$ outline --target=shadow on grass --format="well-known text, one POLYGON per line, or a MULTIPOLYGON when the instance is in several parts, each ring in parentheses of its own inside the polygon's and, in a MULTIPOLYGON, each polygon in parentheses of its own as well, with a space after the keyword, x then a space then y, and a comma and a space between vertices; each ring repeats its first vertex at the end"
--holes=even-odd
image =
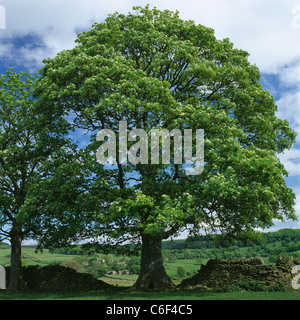
POLYGON ((172 290, 152 292, 147 292, 129 291, 127 286, 126 288, 120 287, 115 290, 103 291, 82 291, 74 292, 70 291, 66 292, 17 292, 13 293, 2 291, 0 291, 0 300, 128 300, 126 301, 135 300, 216 300, 300 300, 300 291, 274 292, 224 292, 209 290, 204 291, 199 289, 187 290, 172 290))

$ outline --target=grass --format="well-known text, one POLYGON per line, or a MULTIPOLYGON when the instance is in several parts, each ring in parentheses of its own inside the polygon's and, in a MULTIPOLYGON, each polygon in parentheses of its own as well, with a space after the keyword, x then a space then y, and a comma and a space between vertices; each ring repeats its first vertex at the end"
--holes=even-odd
POLYGON ((0 300, 129 300, 204 300, 202 301, 209 300, 300 300, 300 291, 274 292, 227 292, 190 290, 169 290, 171 291, 151 292, 112 292, 114 293, 97 291, 83 292, 32 292, 16 293, 0 292, 0 300))
MULTIPOLYGON (((188 275, 189 276, 195 273, 199 270, 200 266, 200 264, 199 259, 181 259, 183 260, 178 260, 175 262, 168 262, 164 263, 166 271, 171 278, 177 276, 177 269, 179 266, 183 267, 186 272, 188 275)), ((202 262, 204 265, 207 261, 208 260, 204 259, 203 258, 202 262)))
POLYGON ((116 286, 123 286, 125 287, 132 286, 135 282, 138 276, 139 275, 107 275, 105 276, 99 278, 99 279, 109 284, 116 286))
MULTIPOLYGON (((78 257, 79 256, 73 255, 65 255, 61 254, 51 253, 46 249, 41 253, 36 253, 35 251, 35 247, 31 246, 26 246, 22 247, 22 261, 23 265, 39 265, 43 266, 56 263, 59 264, 65 261, 72 260, 78 257)), ((5 249, 0 249, 0 265, 7 266, 10 264, 10 256, 11 250, 12 249, 9 248, 5 249)))

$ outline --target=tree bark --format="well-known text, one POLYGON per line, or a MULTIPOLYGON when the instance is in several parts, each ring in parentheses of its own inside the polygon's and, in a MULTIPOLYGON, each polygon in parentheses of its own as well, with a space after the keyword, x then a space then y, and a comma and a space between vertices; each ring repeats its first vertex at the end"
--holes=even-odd
POLYGON ((22 272, 21 251, 22 236, 22 232, 19 230, 12 230, 11 237, 11 258, 9 276, 9 281, 7 289, 7 291, 23 291, 26 289, 26 285, 24 279, 23 281, 22 272))
POLYGON ((152 236, 147 234, 143 234, 142 237, 141 267, 139 276, 136 282, 132 288, 135 290, 161 290, 174 288, 175 286, 167 274, 164 267, 163 263, 161 246, 162 238, 158 236, 152 236))

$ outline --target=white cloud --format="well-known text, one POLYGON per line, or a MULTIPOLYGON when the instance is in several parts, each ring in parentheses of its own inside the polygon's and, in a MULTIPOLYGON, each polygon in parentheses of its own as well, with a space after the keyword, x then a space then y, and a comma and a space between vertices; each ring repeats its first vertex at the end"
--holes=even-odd
MULTIPOLYGON (((284 92, 283 93, 281 98, 277 101, 276 102, 278 107, 278 111, 277 116, 282 119, 286 119, 289 120, 291 127, 296 131, 298 135, 297 139, 299 142, 300 132, 300 81, 298 82, 295 81, 291 86, 295 86, 295 89, 290 91, 284 92)), ((294 77, 291 72, 291 76, 288 81, 289 81, 294 77)))
POLYGON ((300 0, 267 0, 263 1, 257 0, 242 1, 238 0, 154 0, 142 0, 138 1, 122 0, 112 0, 108 1, 100 0, 45 0, 41 1, 35 0, 2 0, 1 4, 6 8, 7 15, 6 19, 7 29, 1 31, 0 38, 35 33, 41 37, 45 44, 45 55, 52 55, 64 49, 73 47, 76 36, 76 30, 90 27, 94 21, 103 21, 108 14, 117 11, 126 13, 132 10, 133 5, 139 5, 143 6, 150 2, 151 7, 156 6, 160 9, 178 10, 183 19, 192 20, 196 22, 215 29, 217 38, 229 37, 237 47, 248 51, 251 55, 251 62, 256 63, 263 72, 277 72, 279 66, 292 62, 300 56, 300 30, 293 28, 292 22, 294 17, 293 8, 300 4, 300 0))
POLYGON ((296 203, 294 209, 295 207, 295 213, 298 218, 298 221, 292 222, 291 221, 291 226, 295 228, 300 228, 300 188, 298 187, 299 188, 294 188, 293 191, 295 192, 296 196, 296 201, 295 201, 296 203))
POLYGON ((300 150, 298 149, 290 149, 292 150, 288 150, 278 156, 278 157, 283 165, 284 163, 285 169, 289 172, 289 176, 300 176, 300 150))
POLYGON ((300 55, 299 57, 299 61, 298 61, 293 64, 291 64, 285 68, 282 69, 280 73, 280 77, 282 81, 291 86, 299 85, 300 87, 300 55))
POLYGON ((6 9, 6 22, 7 28, 0 33, 0 40, 1 44, 0 53, 0 57, 9 56, 18 62, 21 61, 25 64, 29 63, 29 67, 41 67, 43 58, 52 57, 60 51, 74 47, 78 30, 89 29, 95 21, 103 21, 109 13, 113 13, 119 9, 129 11, 132 6, 131 1, 117 0, 104 1, 90 0, 65 0, 61 1, 55 0, 45 0, 41 1, 35 0, 2 0, 2 4, 6 9), (10 42, 14 37, 21 37, 32 34, 39 38, 43 46, 34 48, 24 47, 17 52, 11 51, 13 47, 10 42))
MULTIPOLYGON (((290 150, 286 150, 283 154, 279 155, 279 159, 284 165, 289 174, 287 182, 292 181, 293 185, 299 185, 300 179, 300 60, 283 68, 280 68, 279 77, 283 88, 281 91, 281 98, 276 102, 278 106, 278 111, 277 116, 282 119, 287 119, 289 122, 291 127, 297 132, 296 143, 294 147, 290 150)), ((300 220, 300 205, 299 201, 300 197, 300 189, 297 189, 297 199, 296 212, 300 220)), ((299 228, 299 221, 298 226, 299 228)))
POLYGON ((7 15, 7 29, 8 31, 20 34, 26 34, 32 32, 43 33, 41 34, 53 33, 57 33, 57 40, 61 40, 64 39, 65 35, 74 33, 75 28, 89 27, 91 22, 98 20, 103 20, 109 12, 113 12, 121 8, 130 8, 130 1, 118 0, 110 0, 110 2, 93 0, 66 0, 62 1, 58 0, 46 0, 42 1, 34 0, 2 0, 3 5, 6 7, 7 15))

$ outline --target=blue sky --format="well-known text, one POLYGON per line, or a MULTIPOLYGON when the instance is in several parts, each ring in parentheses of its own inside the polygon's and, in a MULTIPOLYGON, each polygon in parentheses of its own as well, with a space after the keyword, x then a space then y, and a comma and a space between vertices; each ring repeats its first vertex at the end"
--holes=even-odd
POLYGON ((43 65, 42 60, 49 57, 53 57, 60 51, 74 47, 77 33, 82 30, 90 28, 93 22, 102 22, 107 15, 116 11, 124 13, 131 11, 133 6, 150 4, 151 7, 155 6, 160 9, 178 10, 182 19, 195 21, 195 22, 214 29, 217 39, 228 38, 234 43, 235 47, 248 51, 250 55, 249 61, 258 66, 262 74, 262 82, 275 98, 278 106, 278 117, 289 120, 291 127, 299 133, 295 147, 278 156, 290 174, 286 180, 288 185, 293 188, 297 196, 295 211, 299 217, 299 221, 282 223, 275 221, 274 231, 280 228, 300 228, 300 98, 300 0, 171 0, 141 0, 137 1, 121 0, 50 0, 0 0, 0 46, 0 73, 4 73, 10 66, 19 71, 28 69, 32 72, 37 72, 43 65))

